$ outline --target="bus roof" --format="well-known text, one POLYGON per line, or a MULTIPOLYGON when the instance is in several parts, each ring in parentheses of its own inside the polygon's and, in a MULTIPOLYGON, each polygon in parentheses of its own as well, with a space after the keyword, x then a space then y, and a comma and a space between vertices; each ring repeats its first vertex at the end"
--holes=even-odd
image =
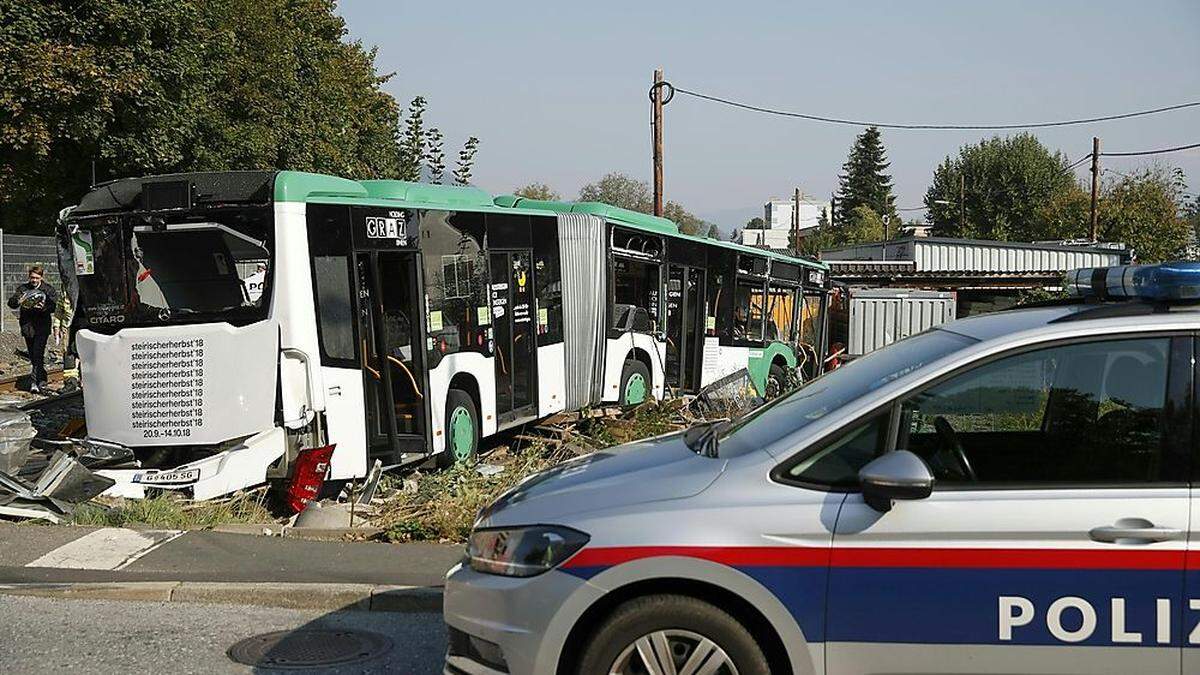
POLYGON ((377 180, 355 181, 318 174, 284 171, 275 178, 275 199, 279 201, 330 201, 391 206, 455 207, 475 211, 531 213, 541 212, 590 214, 623 226, 672 237, 686 239, 776 260, 821 269, 829 269, 824 263, 721 240, 694 236, 682 232, 672 220, 597 202, 576 202, 537 200, 511 195, 492 196, 484 190, 474 187, 440 185, 396 180, 377 180))
POLYGON ((136 210, 144 203, 144 185, 188 181, 195 199, 204 202, 237 203, 263 203, 272 198, 277 202, 316 202, 416 208, 450 208, 462 210, 533 215, 546 212, 590 214, 619 225, 674 238, 685 239, 789 263, 827 270, 827 264, 730 242, 684 234, 671 220, 597 202, 569 202, 536 200, 510 195, 494 196, 477 187, 440 185, 396 180, 353 180, 329 175, 292 171, 230 171, 167 175, 117 180, 97 186, 83 197, 73 216, 79 217, 106 212, 136 210))

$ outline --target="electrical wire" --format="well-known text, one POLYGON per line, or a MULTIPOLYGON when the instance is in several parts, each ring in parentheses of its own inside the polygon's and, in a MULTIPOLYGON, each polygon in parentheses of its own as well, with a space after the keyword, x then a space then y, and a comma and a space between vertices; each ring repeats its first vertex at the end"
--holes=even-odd
POLYGON ((1163 154, 1187 150, 1191 149, 1200 148, 1200 143, 1193 143, 1193 144, 1153 150, 1128 152, 1101 152, 1099 156, 1139 156, 1163 154))
POLYGON ((1157 114, 1200 106, 1200 100, 1156 108, 1112 115, 1058 121, 1009 124, 941 124, 877 122, 839 118, 770 108, 681 88, 664 81, 651 86, 651 98, 655 97, 657 88, 667 88, 664 103, 677 93, 729 106, 762 113, 826 123, 852 126, 912 130, 1006 130, 1057 127, 1089 124, 1157 114))
POLYGON ((1092 157, 1092 153, 1088 153, 1065 168, 1068 171, 1073 170, 1092 157))

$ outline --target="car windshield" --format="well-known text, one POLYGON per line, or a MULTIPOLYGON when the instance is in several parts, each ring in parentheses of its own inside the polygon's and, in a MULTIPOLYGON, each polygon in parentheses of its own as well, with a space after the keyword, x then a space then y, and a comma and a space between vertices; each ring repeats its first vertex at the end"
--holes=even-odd
POLYGON ((732 456, 764 447, 822 418, 845 405, 940 358, 976 343, 975 339, 949 331, 936 329, 907 338, 855 360, 817 379, 789 395, 777 399, 736 420, 723 430, 719 452, 721 456, 732 456))
POLYGON ((265 299, 270 261, 268 216, 262 209, 226 211, 197 222, 147 224, 131 220, 82 225, 73 235, 73 256, 80 289, 80 310, 86 326, 99 328, 219 320, 238 322, 255 320, 265 315, 265 299))

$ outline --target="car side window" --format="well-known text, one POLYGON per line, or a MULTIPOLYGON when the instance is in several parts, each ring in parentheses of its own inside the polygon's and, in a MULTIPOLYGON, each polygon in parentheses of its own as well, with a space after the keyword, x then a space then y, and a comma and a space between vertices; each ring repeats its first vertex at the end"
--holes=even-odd
POLYGON ((788 480, 837 488, 851 488, 859 485, 858 474, 859 470, 879 455, 884 447, 884 439, 888 429, 888 413, 884 412, 853 425, 817 451, 789 468, 785 473, 788 480))
POLYGON ((908 449, 925 459, 939 484, 1031 484, 1142 483, 1162 481, 1170 338, 1139 338, 1060 345, 1004 357, 955 376, 902 401, 898 447, 908 449))

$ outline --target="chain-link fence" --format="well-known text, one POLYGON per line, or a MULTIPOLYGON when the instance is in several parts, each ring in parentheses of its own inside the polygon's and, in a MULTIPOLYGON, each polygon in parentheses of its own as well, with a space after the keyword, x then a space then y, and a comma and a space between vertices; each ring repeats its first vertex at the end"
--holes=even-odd
MULTIPOLYGON (((24 235, 7 233, 0 229, 0 301, 5 302, 18 286, 27 281, 27 271, 30 265, 39 264, 45 268, 45 279, 55 288, 60 290, 57 247, 53 236, 24 235)), ((0 311, 0 332, 18 332, 18 327, 15 312, 4 306, 0 311)))

